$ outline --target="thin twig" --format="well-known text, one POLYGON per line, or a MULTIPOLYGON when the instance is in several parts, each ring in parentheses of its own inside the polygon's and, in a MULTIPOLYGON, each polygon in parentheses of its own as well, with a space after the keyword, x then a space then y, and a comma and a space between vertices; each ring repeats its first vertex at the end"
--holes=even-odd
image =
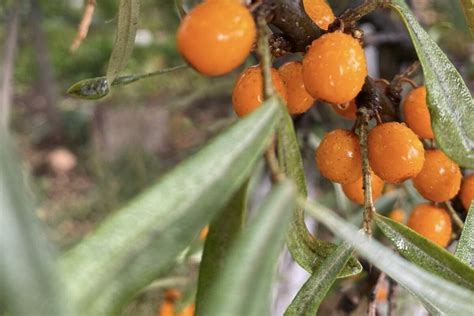
POLYGON ((270 145, 267 149, 265 153, 265 156, 266 162, 270 170, 273 183, 274 182, 279 182, 285 179, 285 174, 281 168, 276 155, 276 142, 275 138, 273 138, 270 145))
POLYGON ((364 220, 363 227, 365 232, 370 236, 372 232, 371 223, 372 225, 373 216, 376 210, 374 204, 372 194, 372 181, 371 171, 368 158, 368 148, 367 144, 368 140, 368 123, 370 119, 370 116, 367 108, 361 107, 358 111, 358 116, 360 117, 359 124, 359 128, 360 147, 362 162, 363 185, 364 195, 364 212, 363 216, 364 220))
POLYGON ((375 285, 372 290, 369 294, 368 313, 368 316, 376 316, 377 295, 378 292, 384 284, 386 276, 384 272, 381 272, 378 277, 375 285))
POLYGON ((364 16, 370 13, 376 9, 384 6, 385 2, 384 0, 365 0, 364 3, 357 7, 348 9, 341 14, 334 24, 329 26, 329 30, 336 30, 342 27, 343 29, 348 30, 353 29, 359 20, 364 16))
POLYGON ((87 37, 87 36, 92 19, 96 4, 96 0, 87 0, 82 18, 80 23, 78 29, 77 33, 70 47, 70 51, 73 52, 78 49, 83 40, 87 37))
POLYGON ((264 98, 267 99, 274 95, 275 93, 271 78, 271 56, 269 46, 269 35, 268 28, 265 17, 262 15, 257 16, 258 30, 258 53, 260 58, 263 75, 264 98))
POLYGON ((455 224, 462 230, 464 226, 464 224, 460 217, 459 217, 457 213, 454 209, 451 203, 451 201, 446 201, 445 204, 455 224))
POLYGON ((397 304, 396 299, 396 295, 398 284, 398 283, 391 278, 387 278, 388 280, 389 285, 388 298, 388 316, 395 316, 396 314, 396 310, 397 304))

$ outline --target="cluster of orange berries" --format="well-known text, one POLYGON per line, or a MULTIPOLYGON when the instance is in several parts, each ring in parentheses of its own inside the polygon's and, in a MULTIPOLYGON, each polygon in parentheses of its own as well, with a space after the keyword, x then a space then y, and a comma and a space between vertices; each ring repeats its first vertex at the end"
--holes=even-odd
MULTIPOLYGON (((430 140, 434 138, 427 105, 425 87, 419 87, 409 93, 403 104, 405 124, 394 122, 382 123, 371 129, 368 136, 368 157, 372 174, 372 189, 373 199, 377 199, 382 193, 385 182, 397 184, 412 178, 414 186, 423 197, 434 202, 445 202, 456 196, 460 189, 462 176, 459 166, 448 158, 441 150, 425 148, 420 138, 430 140)), ((318 99, 332 104, 337 112, 347 118, 355 120, 357 109, 355 98, 363 87, 367 73, 364 51, 358 39, 339 31, 323 35, 312 42, 301 61, 291 61, 277 69, 271 68, 271 79, 277 93, 285 100, 290 115, 306 112, 318 99)), ((178 48, 183 56, 193 68, 205 75, 218 76, 232 71, 244 62, 255 43, 256 27, 252 13, 238 0, 206 0, 188 13, 180 25, 177 36, 178 48)), ((351 130, 337 129, 325 135, 316 153, 316 163, 322 175, 333 182, 340 183, 348 198, 359 204, 364 204, 364 193, 362 187, 362 163, 358 135, 351 130)), ((263 76, 261 67, 257 65, 245 69, 238 78, 232 93, 233 108, 238 116, 246 116, 263 103, 263 76)), ((317 26, 326 31, 335 18, 333 12, 324 0, 302 0, 304 10, 317 26)), ((450 219, 444 209, 428 205, 422 205, 415 208, 409 221, 409 226, 430 238, 429 234, 415 224, 417 218, 426 219, 430 216, 436 217, 439 225, 433 224, 434 230, 443 225, 451 230, 450 219), (441 226, 441 220, 447 222, 441 226)), ((472 199, 474 187, 469 177, 464 182, 460 196, 466 209, 472 199)), ((445 246, 449 240, 445 238, 439 244, 445 246)))
POLYGON ((163 301, 159 307, 157 314, 157 316, 193 316, 195 311, 195 305, 191 304, 184 307, 181 311, 177 311, 176 306, 176 302, 182 297, 181 292, 175 289, 169 289, 165 292, 165 296, 163 301))

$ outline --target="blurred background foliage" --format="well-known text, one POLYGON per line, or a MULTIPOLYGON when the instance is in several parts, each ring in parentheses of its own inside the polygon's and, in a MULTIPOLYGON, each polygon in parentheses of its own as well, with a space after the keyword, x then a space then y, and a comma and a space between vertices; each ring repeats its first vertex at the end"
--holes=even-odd
MULTIPOLYGON (((104 100, 94 102, 70 98, 65 92, 70 85, 80 80, 104 75, 114 40, 118 0, 98 0, 88 36, 73 54, 69 48, 74 37, 83 12, 84 0, 49 1, 45 0, 18 0, 20 21, 13 78, 12 127, 21 147, 26 166, 31 172, 38 205, 37 214, 44 222, 48 230, 48 237, 62 250, 70 248, 105 217, 160 177, 164 172, 195 151, 210 138, 235 120, 230 101, 230 93, 238 71, 221 78, 204 78, 189 68, 115 89, 112 94, 104 100)), ((184 63, 176 50, 175 33, 180 20, 172 0, 143 0, 135 50, 124 74, 144 73, 184 63)), ((447 54, 461 73, 472 91, 474 84, 474 44, 470 36, 458 1, 432 0, 411 0, 410 3, 418 19, 447 54)), ((416 56, 403 26, 395 15, 382 11, 378 11, 364 18, 362 22, 366 35, 366 41, 374 54, 369 56, 369 65, 374 76, 390 79, 402 69, 415 60, 416 56)), ((342 197, 339 190, 330 183, 320 178, 314 167, 312 148, 316 147, 324 132, 338 126, 350 127, 352 123, 340 118, 326 104, 317 104, 308 114, 295 118, 302 144, 307 144, 304 155, 311 195, 348 216, 355 216, 357 208, 342 197)), ((160 289, 170 284, 181 286, 192 284, 196 277, 196 260, 176 268, 170 278, 152 286, 160 289)), ((126 313, 152 315, 156 313, 157 297, 161 296, 161 291, 150 291, 140 297, 126 313)), ((0 28, 0 42, 5 43, 9 27, 7 14, 15 1, 0 0, 0 18, 4 27, 0 28)), ((361 1, 329 1, 336 14, 361 1)), ((250 57, 247 65, 255 63, 257 59, 250 57)), ((329 298, 329 307, 337 300, 329 298)), ((193 287, 187 285, 187 291, 192 293, 193 287)))

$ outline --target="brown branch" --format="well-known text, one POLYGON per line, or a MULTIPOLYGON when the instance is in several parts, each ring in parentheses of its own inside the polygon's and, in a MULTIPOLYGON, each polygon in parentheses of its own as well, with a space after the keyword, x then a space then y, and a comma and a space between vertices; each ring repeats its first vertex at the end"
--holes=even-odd
POLYGON ((363 220, 364 218, 363 227, 365 232, 369 235, 371 235, 372 231, 371 225, 372 223, 374 213, 376 212, 373 200, 372 194, 372 190, 371 179, 372 181, 371 171, 368 158, 368 148, 367 144, 368 140, 368 125, 370 118, 369 110, 365 107, 361 107, 358 111, 359 121, 359 138, 362 162, 363 187, 364 193, 364 209, 363 220))
POLYGON ((384 286, 386 274, 382 272, 381 272, 378 277, 375 285, 372 290, 369 294, 368 310, 367 314, 370 316, 376 316, 377 295, 378 291, 380 290, 382 286, 384 286))
POLYGON ((96 0, 87 0, 81 22, 80 23, 75 37, 70 47, 70 51, 73 52, 77 50, 82 42, 87 36, 92 19, 96 4, 96 0))
POLYGON ((269 32, 265 17, 261 14, 257 17, 258 29, 258 52, 260 59, 261 66, 263 78, 263 89, 264 99, 268 99, 275 94, 275 92, 272 81, 271 71, 272 65, 270 50, 269 45, 269 32))

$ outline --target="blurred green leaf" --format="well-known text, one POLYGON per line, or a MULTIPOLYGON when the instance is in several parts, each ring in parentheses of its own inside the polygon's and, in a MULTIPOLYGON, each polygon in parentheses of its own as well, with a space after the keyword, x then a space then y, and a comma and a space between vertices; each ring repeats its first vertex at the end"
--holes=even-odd
POLYGON ((65 255, 60 262, 60 270, 70 295, 79 305, 84 313, 90 315, 105 315, 116 314, 124 304, 140 290, 173 265, 175 258, 186 248, 202 229, 226 203, 249 175, 253 166, 268 143, 279 117, 281 107, 277 99, 271 98, 251 115, 241 120, 195 155, 180 165, 166 176, 162 180, 108 219, 92 234, 65 255))
POLYGON ((106 96, 110 91, 110 89, 106 77, 99 77, 95 78, 91 78, 82 80, 72 85, 67 91, 68 94, 75 97, 84 99, 95 100, 100 99, 106 96))
POLYGON ((338 276, 351 256, 353 249, 348 243, 344 242, 335 249, 314 272, 299 291, 294 299, 284 314, 286 316, 301 316, 299 315, 311 316, 316 315, 320 305, 338 276))
POLYGON ((288 179, 274 187, 262 204, 253 220, 240 236, 231 250, 223 268, 219 274, 216 282, 210 292, 208 304, 204 306, 200 315, 211 316, 255 316, 268 315, 269 311, 271 292, 271 287, 276 267, 278 256, 283 247, 284 240, 292 210, 295 205, 296 192, 293 184, 288 179))
POLYGON ((339 236, 352 245, 357 252, 368 260, 375 266, 392 278, 404 287, 411 293, 415 295, 423 302, 430 312, 436 315, 471 315, 474 309, 473 292, 458 285, 448 281, 422 269, 399 256, 390 249, 384 246, 379 242, 366 236, 354 226, 348 223, 330 210, 314 202, 306 202, 306 211, 327 227, 334 233, 339 236))
POLYGON ((6 130, 0 127, 0 271, 0 306, 11 315, 74 315, 72 308, 67 302, 62 295, 57 276, 53 269, 55 260, 52 249, 48 244, 37 220, 34 216, 35 209, 32 202, 31 192, 27 189, 25 180, 19 165, 16 151, 10 142, 6 130))
POLYGON ((108 67, 106 73, 107 82, 112 83, 126 65, 133 51, 139 19, 140 7, 140 0, 121 0, 119 6, 117 28, 115 43, 109 61, 108 67))
POLYGON ((474 267, 474 202, 472 202, 466 218, 464 223, 464 227, 456 249, 455 256, 465 263, 469 265, 474 267))
POLYGON ((248 184, 247 180, 230 201, 213 221, 210 225, 208 235, 206 239, 199 272, 198 289, 196 299, 196 315, 201 314, 201 310, 206 306, 208 301, 209 291, 217 276, 224 266, 225 261, 232 245, 241 232, 244 225, 246 214, 248 184))
POLYGON ((406 226, 388 218, 377 214, 374 220, 383 233, 393 244, 400 253, 409 260, 424 269, 443 278, 467 288, 474 289, 474 270, 447 251, 432 242, 406 226))
MULTIPOLYGON (((320 240, 316 240, 309 232, 304 221, 304 210, 298 206, 294 211, 287 238, 287 245, 290 252, 295 261, 310 273, 322 263, 332 252, 336 250, 337 246, 328 242, 320 240)), ((280 164, 286 175, 296 183, 297 189, 300 196, 307 196, 307 192, 304 172, 300 149, 297 140, 292 120, 288 113, 285 109, 281 122, 278 128, 278 156, 280 164)), ((357 259, 352 257, 348 262, 344 269, 340 272, 339 277, 345 277, 359 273, 363 269, 357 259)))
POLYGON ((423 69, 427 91, 427 95, 433 130, 436 136, 436 141, 440 148, 452 159, 462 166, 474 169, 474 101, 467 87, 459 73, 446 56, 420 25, 403 0, 393 0, 388 4, 398 12, 404 21, 414 45, 423 69))
POLYGON ((470 30, 471 34, 471 36, 474 36, 474 1, 470 0, 462 0, 461 2, 463 10, 465 15, 466 21, 470 30))

